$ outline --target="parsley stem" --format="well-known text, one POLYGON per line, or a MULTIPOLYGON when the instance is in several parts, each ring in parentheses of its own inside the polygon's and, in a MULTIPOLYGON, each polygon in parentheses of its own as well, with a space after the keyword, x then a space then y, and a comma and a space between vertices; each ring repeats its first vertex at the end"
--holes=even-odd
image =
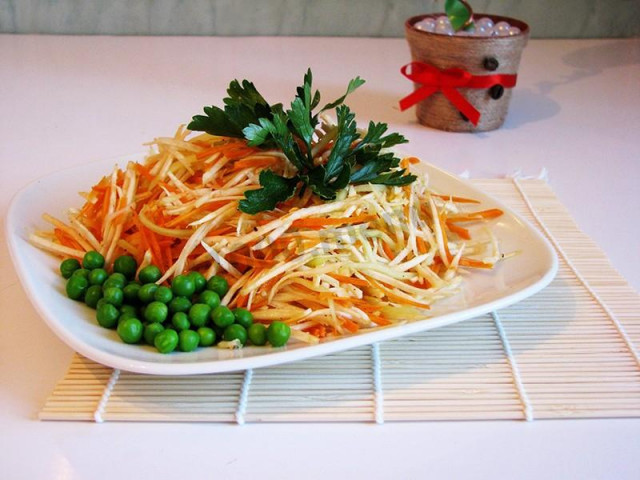
POLYGON ((261 155, 268 155, 286 160, 287 158, 285 154, 282 151, 278 150, 267 150, 269 151, 260 152, 261 155))
POLYGON ((327 125, 324 127, 329 129, 323 136, 319 138, 318 142, 312 147, 312 157, 315 158, 318 154, 318 152, 322 151, 330 142, 336 138, 339 129, 335 126, 329 126, 327 125))

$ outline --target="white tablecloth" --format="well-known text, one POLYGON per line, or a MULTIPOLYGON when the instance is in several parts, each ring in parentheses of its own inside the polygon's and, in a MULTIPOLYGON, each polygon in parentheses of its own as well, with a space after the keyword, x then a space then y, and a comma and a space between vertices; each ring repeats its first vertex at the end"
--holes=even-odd
MULTIPOLYGON (((315 82, 327 99, 341 95, 349 79, 359 75, 368 81, 348 102, 361 120, 385 121, 411 141, 406 150, 455 173, 467 171, 474 177, 494 177, 508 174, 539 175, 545 168, 551 185, 583 230, 601 245, 616 267, 637 290, 640 286, 638 191, 640 164, 637 135, 640 124, 640 40, 532 40, 525 51, 507 122, 499 131, 476 134, 451 134, 417 125, 412 111, 400 112, 396 102, 411 90, 412 85, 398 71, 409 59, 408 49, 401 39, 275 38, 193 38, 0 36, 0 215, 4 220, 11 197, 22 185, 51 172, 88 161, 144 151, 142 144, 157 136, 169 135, 205 105, 219 104, 229 80, 251 78, 269 100, 289 102, 307 67, 313 70, 315 82)), ((640 467, 640 420, 430 423, 382 425, 217 425, 44 423, 36 420, 36 413, 65 370, 72 353, 40 320, 19 284, 10 261, 3 232, 0 250, 0 406, 0 424, 3 430, 0 460, 5 478, 174 478, 178 475, 220 475, 224 478, 428 478, 636 478, 640 467)))

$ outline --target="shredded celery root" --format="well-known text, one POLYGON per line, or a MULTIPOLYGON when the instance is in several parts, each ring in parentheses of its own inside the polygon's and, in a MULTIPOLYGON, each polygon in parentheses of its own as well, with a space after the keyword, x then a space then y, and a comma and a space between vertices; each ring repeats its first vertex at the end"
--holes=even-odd
MULTIPOLYGON (((80 258, 86 251, 95 249, 104 255, 108 264, 121 254, 133 254, 141 268, 153 262, 165 273, 160 283, 186 271, 198 270, 208 277, 216 273, 226 277, 232 287, 222 302, 230 307, 249 307, 257 322, 285 321, 291 326, 293 338, 312 343, 322 339, 426 317, 431 304, 458 291, 461 284, 460 268, 490 268, 502 257, 488 227, 470 235, 467 225, 489 220, 503 213, 498 210, 480 210, 474 201, 431 190, 425 177, 406 186, 350 185, 333 202, 324 202, 307 190, 278 205, 276 210, 250 215, 237 210, 246 190, 259 188, 258 173, 265 168, 286 176, 294 169, 280 152, 252 149, 242 140, 202 134, 195 135, 181 127, 172 138, 156 138, 144 163, 130 163, 123 169, 116 168, 83 196, 87 202, 78 210, 69 210, 67 223, 45 214, 53 230, 32 233, 32 243, 59 256, 80 258)), ((324 122, 312 151, 319 162, 332 148, 331 127, 324 122)), ((406 169, 417 159, 407 158, 402 163, 406 169)))

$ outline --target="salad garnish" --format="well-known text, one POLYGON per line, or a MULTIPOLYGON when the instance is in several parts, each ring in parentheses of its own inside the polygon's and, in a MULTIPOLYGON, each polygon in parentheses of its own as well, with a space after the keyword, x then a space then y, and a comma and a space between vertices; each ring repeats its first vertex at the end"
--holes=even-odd
POLYGON ((302 86, 297 87, 297 93, 289 109, 285 110, 282 104, 270 105, 251 82, 234 80, 229 85, 223 108, 212 106, 203 108, 205 115, 195 115, 187 128, 193 131, 203 131, 213 135, 244 138, 249 146, 267 149, 278 148, 295 168, 294 175, 287 177, 265 170, 259 177, 260 189, 247 191, 239 206, 243 212, 252 214, 274 209, 277 204, 291 198, 298 189, 309 188, 323 200, 334 200, 338 192, 350 184, 408 185, 417 178, 399 167, 400 159, 386 149, 408 141, 399 133, 387 133, 388 124, 370 122, 363 137, 358 130, 354 113, 344 103, 347 96, 365 83, 359 76, 351 80, 344 95, 318 109, 321 99, 320 92, 312 88, 312 73, 310 69, 305 74, 302 86), (320 115, 335 109, 337 123, 325 129, 320 128, 320 115), (322 157, 323 147, 332 144, 327 158, 322 157))

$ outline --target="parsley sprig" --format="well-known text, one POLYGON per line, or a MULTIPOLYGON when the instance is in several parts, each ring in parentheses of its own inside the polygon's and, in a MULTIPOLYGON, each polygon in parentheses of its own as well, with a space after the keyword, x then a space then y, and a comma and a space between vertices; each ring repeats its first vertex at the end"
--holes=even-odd
POLYGON ((364 136, 359 133, 353 112, 344 103, 346 97, 365 82, 359 76, 351 80, 344 95, 318 109, 321 98, 320 92, 312 88, 312 73, 310 68, 304 76, 303 85, 296 88, 296 95, 289 109, 285 110, 282 104, 269 105, 251 82, 234 80, 229 85, 223 108, 213 106, 204 108, 205 115, 195 115, 187 128, 193 131, 204 131, 213 135, 244 138, 250 146, 280 149, 297 171, 295 176, 287 178, 268 170, 261 171, 259 178, 261 188, 245 192, 245 198, 238 203, 241 211, 251 214, 274 209, 278 203, 285 201, 293 196, 298 188, 309 188, 324 200, 335 200, 338 191, 350 184, 370 183, 397 186, 410 184, 417 178, 399 167, 400 159, 386 149, 408 141, 399 133, 387 133, 388 124, 370 122, 364 136), (316 133, 321 113, 335 109, 337 122, 332 130, 324 135, 332 135, 333 145, 326 163, 319 163, 313 159, 313 146, 322 140, 316 133))

